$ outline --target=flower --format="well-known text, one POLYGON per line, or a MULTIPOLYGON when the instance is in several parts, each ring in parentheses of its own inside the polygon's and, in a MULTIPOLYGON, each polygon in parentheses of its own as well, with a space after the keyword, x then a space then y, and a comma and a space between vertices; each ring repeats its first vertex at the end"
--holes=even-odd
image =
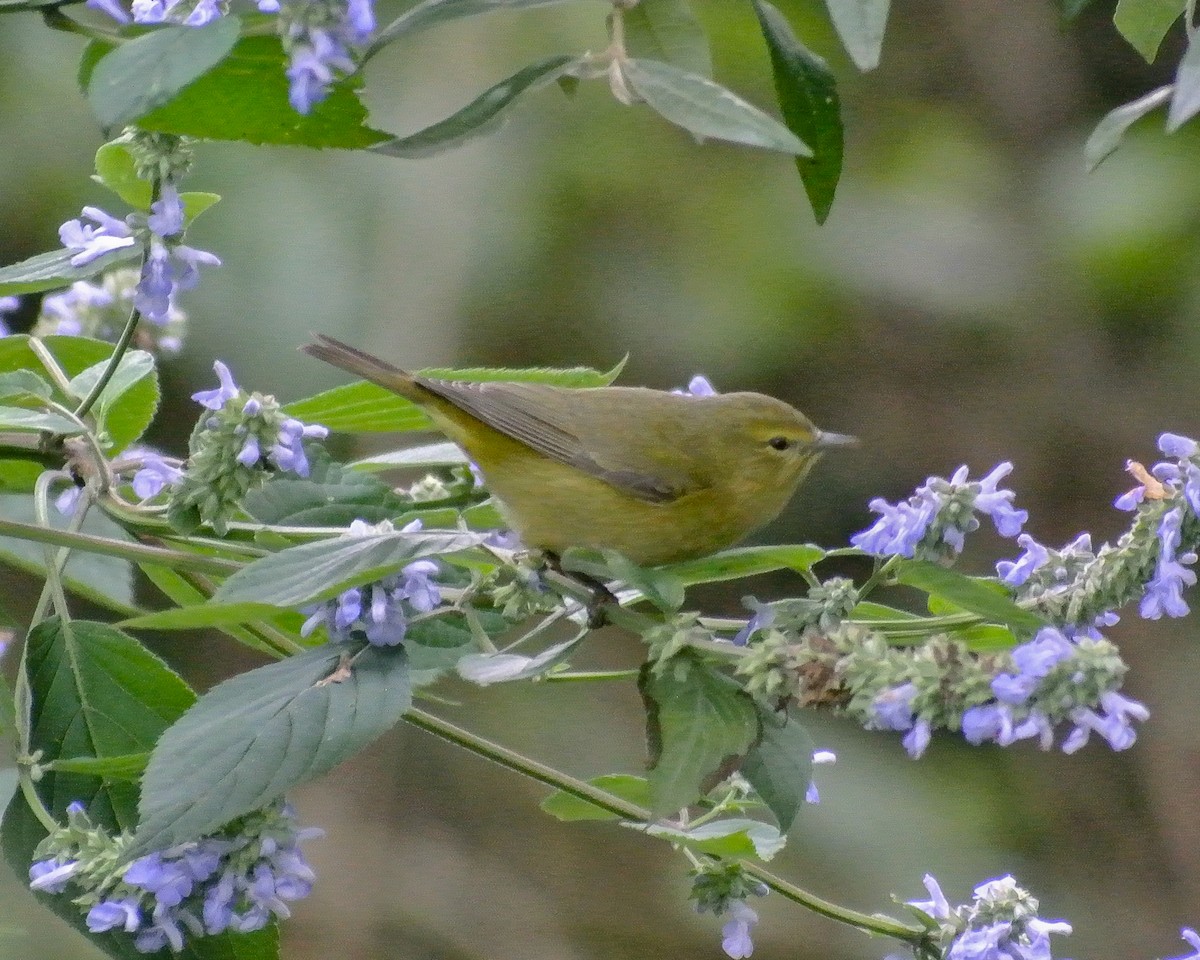
POLYGON ((293 418, 287 418, 280 425, 278 439, 272 446, 269 454, 271 459, 279 469, 293 472, 302 477, 309 476, 310 466, 302 444, 303 439, 323 439, 328 436, 328 429, 319 425, 309 425, 293 418))
POLYGON ((1040 630, 1034 639, 1016 647, 1010 654, 1019 672, 998 674, 992 681, 991 688, 997 699, 1009 704, 1021 704, 1027 701, 1040 682, 1059 663, 1071 657, 1073 653, 1072 644, 1061 631, 1053 627, 1045 627, 1040 630))
POLYGON ((313 29, 307 33, 305 40, 297 43, 292 47, 287 76, 290 82, 289 91, 289 102, 298 113, 309 114, 315 104, 324 100, 334 79, 334 69, 350 74, 356 68, 342 41, 327 29, 313 29))
POLYGON ((689 382, 685 389, 674 389, 670 392, 677 395, 700 397, 716 396, 718 392, 704 375, 695 375, 689 382))
POLYGON ((219 386, 212 390, 196 392, 191 398, 202 406, 214 411, 223 409, 227 402, 237 397, 240 389, 233 379, 229 369, 221 360, 215 360, 213 366, 219 381, 219 386))
POLYGON ((872 705, 875 728, 902 731, 909 730, 913 725, 913 715, 912 702, 916 692, 915 683, 909 682, 900 686, 886 689, 877 695, 872 705))
POLYGON ((11 332, 7 324, 3 318, 5 314, 12 312, 18 309, 20 305, 20 299, 16 296, 0 296, 0 337, 8 336, 11 332))
POLYGON ((744 626, 735 635, 730 642, 737 646, 746 646, 754 634, 771 626, 775 619, 776 613, 775 609, 768 604, 759 603, 748 597, 744 602, 755 611, 744 626))
POLYGON ((753 952, 753 943, 751 937, 752 926, 758 921, 757 913, 743 901, 737 901, 730 906, 727 912, 730 918, 722 927, 722 949, 733 960, 739 960, 750 957, 753 952))
POLYGON ((155 497, 167 487, 176 485, 182 481, 183 471, 169 464, 158 454, 147 452, 142 455, 141 466, 133 475, 131 483, 134 492, 140 499, 145 500, 155 497))
POLYGON ((1100 713, 1090 708, 1077 708, 1071 712, 1070 718, 1077 726, 1064 742, 1062 748, 1065 753, 1073 753, 1088 742, 1090 732, 1095 732, 1105 739, 1113 750, 1127 750, 1136 740, 1136 731, 1131 724, 1133 720, 1145 722, 1149 717, 1149 711, 1143 704, 1125 697, 1113 690, 1100 696, 1100 707, 1104 712, 1100 713))
POLYGON ((908 901, 909 905, 917 908, 934 919, 945 920, 951 917, 951 908, 936 879, 930 874, 926 874, 923 879, 923 883, 931 899, 927 901, 908 901))
POLYGON ((141 925, 142 920, 137 899, 125 898, 120 900, 104 900, 91 907, 86 918, 87 928, 94 933, 100 933, 119 928, 128 933, 136 932, 141 925))
POLYGON ((1016 541, 1026 552, 1015 561, 1000 561, 995 565, 1002 581, 1012 586, 1019 586, 1025 583, 1033 572, 1047 562, 1049 555, 1047 548, 1036 541, 1029 534, 1021 534, 1016 541))
POLYGON ((47 894, 57 894, 62 893, 69 881, 79 868, 79 862, 75 860, 48 860, 33 863, 29 869, 30 889, 47 894))
POLYGON ((1171 958, 1171 960, 1200 960, 1200 936, 1194 929, 1185 927, 1181 929, 1181 938, 1185 940, 1192 948, 1192 952, 1184 956, 1176 958, 1171 958))
MULTIPOLYGON (((831 765, 835 763, 837 758, 834 752, 826 750, 817 750, 812 755, 811 762, 813 766, 824 765, 831 765)), ((816 783, 814 778, 810 778, 805 797, 806 802, 812 804, 816 804, 820 803, 820 798, 816 783)))
POLYGON ((76 252, 70 259, 71 266, 84 266, 113 251, 133 246, 137 242, 128 224, 95 207, 85 206, 82 210, 81 218, 67 221, 59 227, 59 237, 65 247, 76 252), (96 226, 85 225, 83 219, 91 220, 96 226))

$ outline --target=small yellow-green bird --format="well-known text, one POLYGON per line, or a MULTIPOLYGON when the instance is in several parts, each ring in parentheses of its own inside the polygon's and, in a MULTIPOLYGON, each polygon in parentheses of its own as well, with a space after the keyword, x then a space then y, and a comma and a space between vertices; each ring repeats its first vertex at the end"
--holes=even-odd
POLYGON ((431 379, 411 374, 330 337, 322 336, 302 350, 400 395, 418 405, 476 464, 523 544, 558 554, 573 546, 616 550, 641 566, 651 566, 704 556, 731 545, 776 517, 824 449, 853 442, 853 437, 819 431, 802 413, 776 398, 749 392, 694 396, 630 387, 568 388, 524 382, 465 382, 431 379))

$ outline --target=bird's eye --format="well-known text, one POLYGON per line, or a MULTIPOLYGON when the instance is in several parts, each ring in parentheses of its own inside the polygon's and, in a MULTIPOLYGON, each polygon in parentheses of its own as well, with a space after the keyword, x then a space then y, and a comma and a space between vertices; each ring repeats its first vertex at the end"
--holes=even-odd
POLYGON ((778 451, 783 451, 788 449, 791 445, 791 441, 785 437, 777 436, 768 440, 768 445, 772 448, 778 451))

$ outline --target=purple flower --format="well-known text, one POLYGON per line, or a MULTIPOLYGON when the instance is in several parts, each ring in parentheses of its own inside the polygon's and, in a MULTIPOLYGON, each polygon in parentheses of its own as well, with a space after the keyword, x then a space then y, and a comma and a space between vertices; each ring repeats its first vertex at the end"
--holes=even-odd
POLYGON ((916 720, 911 729, 902 739, 902 745, 913 760, 921 759, 931 739, 931 723, 927 720, 922 718, 916 720))
POLYGON ((29 868, 30 889, 47 894, 59 894, 63 892, 67 884, 79 868, 79 862, 74 860, 65 861, 53 860, 48 860, 33 863, 29 868))
MULTIPOLYGON (((818 750, 813 753, 811 760, 813 766, 822 765, 829 765, 835 763, 837 758, 834 752, 826 750, 818 750)), ((815 779, 810 779, 806 792, 805 799, 807 803, 817 804, 821 801, 815 779)))
POLYGON ((974 501, 974 508, 991 517, 998 533, 1006 538, 1016 536, 1028 519, 1027 511, 1015 509, 1011 504, 1015 494, 1010 490, 997 490, 997 483, 1013 471, 1012 462, 1003 462, 979 482, 980 490, 974 501))
POLYGON ((147 24, 160 23, 165 21, 170 8, 173 4, 173 0, 132 0, 131 7, 134 23, 147 24))
POLYGON ((886 689, 876 696, 872 705, 874 728, 898 731, 906 731, 913 727, 914 718, 912 703, 916 693, 915 683, 908 682, 900 686, 886 689))
POLYGON ((345 22, 347 37, 351 42, 358 44, 364 43, 369 39, 375 28, 375 16, 373 8, 373 0, 347 0, 346 15, 345 22))
POLYGON ((951 915, 951 908, 936 879, 930 874, 926 874, 923 879, 924 885, 931 898, 927 901, 908 901, 909 905, 915 907, 936 920, 948 920, 951 915))
POLYGON ((722 949, 733 960, 742 960, 751 956, 753 952, 753 944, 751 936, 751 929, 758 919, 757 913, 742 901, 737 901, 730 905, 728 912, 730 919, 722 927, 722 949))
POLYGON ((1043 627, 1034 639, 1018 646, 1012 652, 1012 657, 1018 674, 1000 673, 992 681, 991 688, 997 699, 1010 704, 1021 704, 1027 701, 1039 684, 1058 664, 1071 657, 1074 652, 1073 646, 1063 633, 1054 627, 1043 627))
POLYGON ((948 960, 1002 960, 1012 955, 1001 951, 1001 941, 1007 939, 1012 930, 1012 922, 1002 921, 979 928, 970 928, 955 940, 946 956, 948 960))
POLYGON ((1031 574, 1048 560, 1048 550, 1028 534, 1021 534, 1016 541, 1025 551, 1016 561, 999 561, 995 567, 1001 579, 1010 586, 1020 586, 1028 580, 1031 574))
POLYGON ((293 472, 302 478, 310 475, 310 465, 302 443, 303 439, 322 439, 328 436, 328 430, 324 426, 305 424, 293 418, 288 418, 281 424, 278 439, 272 447, 269 455, 272 461, 281 470, 293 472))
POLYGON ((1197 579, 1195 572, 1186 568, 1183 563, 1195 563, 1196 555, 1191 553, 1177 556, 1177 551, 1180 545, 1183 519, 1183 507, 1176 507, 1163 515, 1158 528, 1160 548, 1155 575, 1145 586, 1145 591, 1138 610, 1145 619, 1159 619, 1165 614, 1172 617, 1183 617, 1189 612, 1189 607, 1183 597, 1183 587, 1194 585, 1197 579))
POLYGON ((168 183, 163 186, 160 199, 151 204, 151 213, 147 219, 147 224, 152 232, 162 238, 172 237, 182 232, 184 224, 184 208, 177 189, 174 184, 168 183))
POLYGON ((183 471, 169 464, 155 453, 145 453, 142 458, 142 466, 134 473, 131 483, 135 493, 142 501, 157 496, 165 487, 175 485, 182 481, 183 471))
POLYGON ((65 488, 56 498, 54 502, 54 507, 59 514, 65 516, 69 516, 73 514, 83 494, 83 488, 78 486, 71 485, 65 488))
POLYGON ((702 375, 696 375, 690 380, 686 389, 675 389, 670 392, 674 394, 697 397, 705 397, 714 396, 719 394, 708 379, 702 375))
POLYGON ((441 603, 440 587, 430 578, 439 572, 439 567, 434 561, 418 560, 404 567, 402 572, 404 577, 402 591, 412 608, 420 613, 430 612, 441 603))
POLYGON ((746 646, 753 634, 768 627, 775 621, 775 609, 767 604, 761 604, 748 599, 746 604, 751 606, 755 611, 746 624, 736 634, 731 641, 736 646, 746 646))
POLYGON ((213 363, 220 384, 219 388, 211 390, 198 392, 192 395, 192 399, 203 406, 211 410, 221 410, 228 401, 236 397, 241 390, 234 381, 228 367, 222 362, 218 360, 213 363))
POLYGON ((307 42, 298 42, 292 49, 287 75, 290 82, 289 100, 294 110, 302 114, 308 114, 315 103, 322 101, 328 94, 328 88, 334 79, 334 69, 347 73, 354 72, 355 66, 342 42, 329 31, 322 29, 314 29, 308 32, 307 42))
POLYGON ((195 881, 191 873, 178 860, 166 860, 161 852, 155 852, 133 862, 123 876, 124 882, 152 893, 160 906, 167 907, 178 906, 192 891, 195 881))
POLYGON ((130 16, 120 5, 116 0, 86 0, 86 6, 99 10, 107 14, 120 23, 125 24, 130 22, 130 16))
POLYGON ((111 252, 134 245, 136 240, 127 224, 96 207, 84 206, 80 219, 69 220, 59 227, 59 238, 67 249, 78 251, 69 259, 72 266, 84 266, 111 252), (85 225, 83 219, 91 220, 96 226, 85 225))
POLYGON ((1192 948, 1192 952, 1186 955, 1175 958, 1171 958, 1171 960, 1200 960, 1200 937, 1194 929, 1185 927, 1181 929, 1181 938, 1185 940, 1192 948))
POLYGON ((1131 721, 1145 721, 1149 716, 1149 712, 1143 704, 1125 697, 1113 690, 1100 696, 1100 706, 1104 713, 1099 713, 1089 708, 1077 708, 1071 712, 1070 718, 1077 726, 1064 742, 1062 748, 1065 753, 1074 753, 1087 743, 1091 732, 1095 732, 1107 741, 1113 750, 1129 749, 1136 740, 1136 732, 1131 721))
POLYGON ((881 498, 874 499, 868 503, 870 511, 882 514, 872 527, 851 537, 850 542, 867 553, 877 556, 887 556, 893 554, 909 557, 913 556, 917 546, 925 536, 937 513, 937 502, 925 497, 916 497, 893 506, 881 498))
POLYGON ((222 13, 218 0, 198 0, 194 8, 183 21, 184 26, 202 26, 220 17, 222 13))
POLYGON ((1200 445, 1195 440, 1179 435, 1165 432, 1159 436, 1158 446, 1162 454, 1180 459, 1188 459, 1200 452, 1200 445))
POLYGON ((987 741, 997 741, 1006 734, 1012 734, 1012 714, 1009 708, 1001 704, 977 705, 964 711, 961 723, 964 739, 974 745, 979 745, 987 741))
POLYGON ((241 450, 236 457, 237 462, 246 467, 253 467, 258 463, 261 457, 261 450, 257 438, 251 435, 246 440, 241 450))
POLYGON ((156 238, 151 244, 151 250, 143 266, 134 301, 138 310, 153 321, 160 322, 165 319, 170 307, 170 302, 176 286, 168 248, 156 238))
POLYGON ((132 933, 138 930, 141 924, 141 916, 138 902, 130 897, 120 900, 105 900, 92 906, 86 917, 86 924, 91 932, 100 933, 119 928, 128 933, 132 933))
POLYGON ((257 0, 257 8, 261 13, 268 14, 278 13, 280 9, 280 5, 279 0, 257 0))
POLYGON ((20 305, 20 299, 16 296, 2 296, 0 299, 0 337, 8 336, 11 332, 7 324, 3 319, 3 316, 18 309, 20 305))

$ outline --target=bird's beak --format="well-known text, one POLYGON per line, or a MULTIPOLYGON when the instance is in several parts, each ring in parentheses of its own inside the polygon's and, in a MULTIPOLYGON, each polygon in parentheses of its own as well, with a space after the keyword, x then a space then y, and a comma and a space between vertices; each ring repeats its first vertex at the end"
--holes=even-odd
POLYGON ((853 446, 858 445, 859 441, 856 437, 848 435, 823 431, 818 431, 812 445, 820 449, 836 447, 853 446))

